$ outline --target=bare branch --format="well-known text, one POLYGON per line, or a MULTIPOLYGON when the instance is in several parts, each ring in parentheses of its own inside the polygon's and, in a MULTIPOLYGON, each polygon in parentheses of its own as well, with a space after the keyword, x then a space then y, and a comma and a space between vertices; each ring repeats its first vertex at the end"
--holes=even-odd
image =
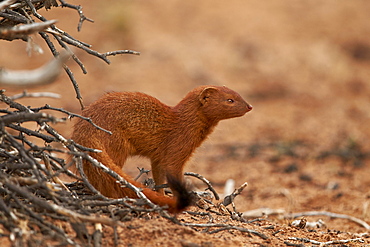
POLYGON ((192 176, 197 178, 204 182, 208 187, 209 191, 210 189, 214 195, 216 200, 219 200, 220 198, 218 194, 213 187, 209 181, 201 175, 196 173, 190 172, 185 172, 185 175, 192 176))
POLYGON ((248 184, 246 181, 244 184, 243 184, 231 194, 225 197, 223 201, 223 205, 227 206, 228 205, 233 202, 236 196, 242 193, 242 192, 248 184))
POLYGON ((82 10, 82 6, 79 5, 79 6, 66 3, 64 0, 59 0, 62 4, 61 3, 61 7, 65 7, 69 8, 74 9, 77 11, 80 17, 80 18, 77 29, 79 30, 77 31, 81 31, 82 25, 84 21, 88 21, 93 23, 95 21, 93 20, 88 18, 84 15, 82 10))
POLYGON ((29 113, 21 112, 21 113, 5 115, 0 117, 0 123, 4 124, 5 126, 10 124, 11 123, 17 122, 20 123, 28 121, 48 121, 55 122, 58 120, 57 119, 50 115, 45 113, 29 113))
POLYGON ((28 93, 27 90, 24 90, 23 93, 18 94, 8 97, 13 100, 14 100, 22 98, 31 98, 40 97, 57 98, 61 98, 61 95, 56 93, 48 92, 40 92, 28 93))
POLYGON ((202 224, 201 224, 186 223, 182 225, 193 227, 203 227, 208 228, 215 227, 219 227, 221 228, 211 231, 207 232, 210 234, 216 233, 220 231, 227 230, 237 230, 243 232, 247 232, 255 235, 265 240, 269 238, 264 234, 258 232, 254 230, 241 227, 233 226, 234 225, 212 223, 202 224))
POLYGON ((64 63, 68 60, 71 55, 68 51, 62 52, 58 58, 54 59, 47 64, 39 68, 34 70, 22 71, 0 70, 0 84, 6 85, 19 86, 31 86, 47 84, 52 82, 56 79, 60 72, 63 67, 64 63))
POLYGON ((307 243, 311 243, 317 245, 323 246, 326 245, 341 244, 353 242, 357 242, 364 243, 364 240, 360 238, 351 239, 341 240, 336 240, 323 242, 309 239, 306 238, 290 237, 287 239, 292 240, 299 241, 307 243))
POLYGON ((0 39, 8 40, 10 41, 16 39, 26 39, 27 36, 31 34, 45 30, 53 24, 54 24, 58 21, 56 20, 49 20, 51 21, 47 21, 39 23, 34 23, 21 25, 8 28, 0 28, 0 39))
POLYGON ((33 113, 32 112, 31 110, 23 105, 12 100, 7 96, 4 94, 5 90, 3 89, 4 90, 0 90, 0 101, 2 101, 8 105, 10 106, 8 107, 14 108, 20 111, 29 112, 33 113))
POLYGON ((37 108, 33 108, 32 111, 38 112, 38 111, 46 109, 58 111, 63 113, 67 114, 69 118, 77 117, 82 119, 88 122, 96 128, 105 132, 111 135, 112 133, 112 132, 101 127, 95 124, 91 119, 92 118, 85 117, 81 115, 73 113, 72 113, 61 108, 56 108, 46 104, 45 106, 37 108))
POLYGON ((133 179, 136 181, 144 174, 149 175, 147 174, 151 171, 144 168, 137 167, 139 171, 139 174, 133 179))
POLYGON ((364 227, 365 229, 370 230, 370 225, 368 224, 364 221, 355 217, 343 214, 339 214, 325 211, 307 211, 309 212, 294 213, 285 215, 285 218, 293 218, 305 216, 317 216, 322 215, 327 216, 332 218, 336 218, 347 219, 352 221, 364 227))
POLYGON ((83 220, 89 222, 96 223, 100 223, 113 226, 114 225, 120 224, 119 222, 106 218, 95 217, 84 215, 79 214, 60 206, 50 202, 45 201, 37 197, 28 191, 24 188, 9 181, 8 182, 5 178, 5 182, 1 184, 7 187, 18 194, 28 199, 33 203, 43 207, 44 208, 50 211, 51 211, 73 218, 71 219, 76 219, 83 220))
POLYGON ((7 8, 16 2, 18 0, 5 0, 1 2, 0 5, 0 11, 5 9, 7 8))
MULTIPOLYGON (((9 22, 18 24, 21 23, 26 24, 30 23, 31 20, 24 15, 21 14, 15 11, 7 9, 5 13, 5 11, 0 11, 0 17, 3 17, 7 21, 9 22)), ((11 24, 13 25, 15 24, 11 24)))
POLYGON ((259 209, 255 209, 243 212, 243 217, 246 218, 252 218, 268 216, 273 215, 282 215, 286 213, 287 212, 283 209, 279 209, 261 208, 257 208, 259 209))
POLYGON ((30 136, 34 136, 39 138, 46 142, 46 143, 50 143, 56 141, 56 139, 48 135, 45 135, 37 131, 31 130, 21 126, 14 124, 10 124, 6 127, 8 127, 21 132, 30 136))
POLYGON ((93 234, 94 247, 100 247, 101 245, 103 233, 101 232, 103 232, 102 225, 101 223, 96 223, 94 226, 95 230, 93 234))

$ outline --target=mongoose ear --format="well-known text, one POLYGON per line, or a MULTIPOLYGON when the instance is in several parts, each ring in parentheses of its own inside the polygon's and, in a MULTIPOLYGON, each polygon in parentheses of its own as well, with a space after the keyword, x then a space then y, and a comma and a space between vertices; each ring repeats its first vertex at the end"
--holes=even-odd
POLYGON ((203 90, 199 96, 199 99, 202 105, 206 104, 211 96, 212 95, 218 92, 218 89, 214 87, 208 87, 204 89, 203 90))

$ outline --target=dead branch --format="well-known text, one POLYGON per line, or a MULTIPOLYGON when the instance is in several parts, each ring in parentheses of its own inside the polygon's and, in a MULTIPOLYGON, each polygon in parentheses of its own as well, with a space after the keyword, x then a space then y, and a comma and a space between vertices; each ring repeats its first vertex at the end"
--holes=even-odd
POLYGON ((34 204, 40 206, 40 207, 53 212, 69 217, 72 219, 76 219, 85 221, 93 223, 101 223, 107 225, 111 225, 111 226, 119 224, 119 222, 114 221, 110 219, 105 218, 95 217, 84 215, 79 214, 60 206, 50 202, 47 202, 37 197, 25 189, 25 187, 20 187, 20 186, 13 183, 5 178, 1 184, 6 187, 10 189, 10 190, 27 199, 34 204))
POLYGON ((208 228, 215 227, 219 227, 221 228, 212 231, 208 231, 209 234, 213 234, 221 231, 228 230, 236 230, 253 234, 265 240, 269 239, 268 238, 267 236, 254 230, 241 227, 238 227, 233 225, 223 224, 212 224, 214 223, 200 224, 186 223, 182 225, 193 227, 204 227, 208 228))
POLYGON ((293 221, 289 224, 292 226, 301 229, 305 228, 307 229, 311 229, 322 228, 326 226, 325 222, 324 221, 320 219, 316 221, 307 221, 307 220, 304 216, 303 218, 296 220, 293 221))
POLYGON ((364 243, 364 240, 360 238, 351 239, 341 240, 337 240, 322 242, 305 238, 290 237, 287 239, 292 240, 299 241, 307 243, 311 243, 317 245, 323 246, 324 245, 341 244, 353 242, 357 242, 364 243))
POLYGON ((61 180, 59 177, 57 177, 52 169, 51 161, 50 156, 49 156, 44 152, 42 152, 41 155, 47 170, 48 170, 51 175, 52 173, 51 179, 54 183, 60 186, 66 190, 66 191, 71 192, 67 187, 61 180))
MULTIPOLYGON (((39 181, 36 179, 28 177, 12 177, 7 179, 14 184, 22 185, 21 186, 25 185, 30 186, 40 186, 39 181)), ((52 191, 59 191, 61 190, 61 186, 55 183, 47 182, 45 182, 44 185, 45 186, 52 191)))
POLYGON ((102 225, 99 223, 94 224, 95 230, 93 234, 93 244, 94 242, 93 246, 95 247, 97 247, 101 246, 102 242, 102 225))
POLYGON ((56 108, 51 106, 47 104, 45 106, 37 108, 32 108, 32 111, 37 112, 38 112, 41 110, 52 110, 61 112, 67 114, 69 119, 70 118, 77 117, 82 119, 88 122, 96 128, 105 132, 111 135, 112 133, 112 132, 103 128, 99 126, 94 123, 93 122, 90 118, 82 116, 83 115, 76 114, 68 111, 61 108, 56 108))
POLYGON ((223 200, 222 204, 226 206, 234 202, 235 197, 242 193, 243 190, 247 187, 248 183, 246 182, 239 187, 240 188, 235 189, 233 193, 229 195, 225 196, 224 200, 223 200))
POLYGON ((251 218, 262 217, 272 215, 280 215, 285 214, 286 210, 282 209, 261 208, 260 208, 256 209, 250 210, 249 211, 243 212, 243 217, 246 218, 251 218))
POLYGON ((144 174, 149 175, 147 174, 151 171, 144 168, 137 167, 139 171, 139 172, 138 176, 133 179, 136 181, 144 174))
POLYGON ((82 25, 84 21, 88 21, 93 23, 94 21, 91 19, 86 17, 83 12, 82 10, 82 6, 79 6, 66 3, 64 0, 59 0, 61 3, 61 7, 64 7, 74 9, 77 11, 80 17, 77 29, 79 30, 77 31, 81 31, 82 25))
POLYGON ((251 229, 243 228, 244 227, 230 226, 226 226, 228 227, 224 227, 210 232, 208 233, 211 234, 226 230, 237 230, 242 232, 246 232, 257 236, 263 239, 263 240, 267 240, 269 238, 266 235, 259 232, 255 230, 251 229))
POLYGON ((20 39, 27 40, 27 37, 32 34, 42 31, 46 30, 48 28, 53 24, 54 24, 58 21, 56 20, 49 20, 51 21, 47 21, 39 23, 34 23, 21 25, 7 28, 0 28, 0 39, 11 41, 15 39, 20 39))
MULTIPOLYGON (((0 90, 0 101, 2 101, 8 105, 10 106, 8 107, 14 108, 20 111, 31 113, 32 113, 32 111, 26 107, 21 104, 14 101, 10 98, 4 94, 5 90, 0 90)), ((10 111, 9 113, 11 113, 10 111)))
POLYGON ((60 73, 60 72, 63 67, 64 63, 68 60, 71 55, 72 54, 66 51, 60 54, 56 59, 52 59, 49 63, 37 69, 24 71, 18 71, 6 70, 4 69, 0 70, 0 84, 6 85, 19 86, 31 86, 48 84, 54 82, 60 73))
POLYGON ((191 176, 195 177, 199 179, 207 185, 209 190, 214 194, 216 200, 219 200, 220 198, 218 194, 209 181, 201 175, 196 173, 190 172, 185 172, 185 175, 190 176, 191 176))
POLYGON ((38 92, 30 93, 26 91, 28 90, 24 90, 22 93, 11 96, 10 95, 10 99, 14 100, 22 98, 36 98, 40 97, 57 98, 61 98, 61 95, 56 93, 48 92, 38 92))
POLYGON ((29 121, 44 121, 57 122, 57 119, 50 115, 45 113, 26 113, 22 112, 24 113, 18 113, 9 115, 1 116, 0 119, 0 123, 5 124, 3 125, 8 125, 15 122, 20 123, 26 122, 29 121))
POLYGON ((343 214, 339 214, 325 211, 306 211, 308 212, 294 213, 285 215, 285 218, 293 218, 305 216, 327 216, 333 218, 337 218, 346 219, 354 222, 360 225, 366 229, 368 230, 370 229, 370 225, 368 224, 364 221, 355 217, 343 214))
POLYGON ((56 139, 48 135, 46 135, 37 131, 31 130, 27 128, 14 124, 9 124, 7 127, 25 134, 29 136, 33 136, 37 137, 41 139, 47 143, 50 143, 56 141, 56 139))
POLYGON ((5 9, 7 8, 16 2, 18 0, 5 0, 1 2, 0 5, 0 11, 5 9))
POLYGON ((211 213, 209 212, 198 212, 186 211, 187 214, 199 216, 207 216, 209 219, 208 223, 213 223, 214 219, 211 213))

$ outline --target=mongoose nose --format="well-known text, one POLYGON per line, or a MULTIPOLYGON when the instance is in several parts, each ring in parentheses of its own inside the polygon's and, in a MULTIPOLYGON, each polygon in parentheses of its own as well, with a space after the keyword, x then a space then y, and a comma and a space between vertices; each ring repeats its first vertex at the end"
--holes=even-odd
POLYGON ((247 110, 250 111, 253 109, 253 106, 249 104, 247 104, 247 110))

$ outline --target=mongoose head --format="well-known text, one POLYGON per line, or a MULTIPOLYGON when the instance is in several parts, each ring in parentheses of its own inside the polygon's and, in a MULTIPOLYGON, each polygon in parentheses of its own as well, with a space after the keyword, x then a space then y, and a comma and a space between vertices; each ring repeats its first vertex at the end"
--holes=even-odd
POLYGON ((221 87, 217 86, 207 86, 200 92, 199 99, 201 106, 202 110, 204 114, 208 119, 213 120, 219 121, 225 119, 243 116, 246 113, 252 110, 252 106, 245 101, 238 93, 224 86, 221 87))

